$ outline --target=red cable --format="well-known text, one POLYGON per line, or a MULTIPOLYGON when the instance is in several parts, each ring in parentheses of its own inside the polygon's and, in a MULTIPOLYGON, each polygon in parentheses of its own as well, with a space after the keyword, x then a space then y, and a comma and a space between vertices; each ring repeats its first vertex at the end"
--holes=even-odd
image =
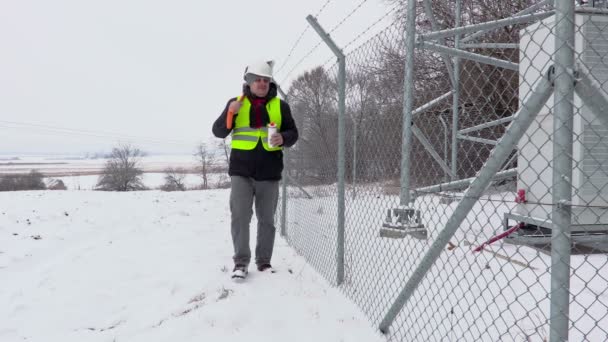
POLYGON ((473 250, 473 252, 477 252, 481 251, 484 247, 496 241, 504 238, 518 230, 524 226, 524 222, 520 222, 502 233, 491 238, 487 241, 482 244, 478 247, 473 250))

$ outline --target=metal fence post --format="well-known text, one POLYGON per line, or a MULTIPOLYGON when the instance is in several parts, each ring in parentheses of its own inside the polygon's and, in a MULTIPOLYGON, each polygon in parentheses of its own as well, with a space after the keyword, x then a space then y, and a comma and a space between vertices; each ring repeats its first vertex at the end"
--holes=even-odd
POLYGON ((570 235, 572 187, 573 119, 574 109, 573 105, 574 81, 573 73, 574 67, 574 36, 575 32, 574 19, 574 2, 567 0, 555 0, 555 74, 553 159, 553 187, 552 191, 553 199, 552 220, 553 224, 551 244, 551 287, 550 322, 550 341, 567 341, 569 328, 570 269, 571 239, 570 235))
POLYGON ((353 154, 352 175, 352 190, 351 195, 354 200, 356 197, 356 190, 357 182, 356 184, 357 168, 357 144, 358 126, 356 121, 354 117, 352 118, 353 124, 353 129, 354 133, 353 140, 353 154))
MULTIPOLYGON (((432 0, 423 0, 423 5, 425 13, 430 21, 432 30, 437 31, 440 29, 437 21, 434 15, 432 7, 432 0)), ((448 54, 442 54, 442 58, 446 68, 448 74, 452 83, 455 84, 455 79, 453 74, 453 67, 450 59, 448 54)), ((445 39, 441 37, 438 41, 440 45, 445 45, 445 39)))
MULTIPOLYGON (((287 187, 288 177, 283 176, 282 179, 282 186, 281 193, 282 191, 281 213, 282 211, 281 222, 280 235, 285 238, 287 235, 287 200, 288 196, 287 191, 287 187)), ((285 162, 284 173, 289 173, 289 153, 284 150, 284 158, 285 162)))
MULTIPOLYGON (((454 75, 453 94, 453 105, 452 112, 453 110, 452 125, 452 149, 451 160, 452 182, 458 178, 457 173, 458 138, 459 120, 460 83, 460 57, 455 56, 453 60, 454 75)), ((461 0, 456 1, 455 15, 455 27, 459 27, 461 18, 461 0)), ((460 49, 460 44, 461 36, 456 34, 454 45, 456 49, 460 49)), ((446 157, 446 163, 447 161, 447 155, 446 157)))
MULTIPOLYGON (((287 233, 287 196, 288 198, 287 190, 287 186, 288 178, 285 174, 289 173, 289 153, 285 150, 283 150, 285 165, 283 172, 284 174, 282 178, 282 190, 281 188, 282 193, 281 212, 282 212, 281 221, 280 235, 285 238, 287 233)), ((285 101, 288 102, 288 95, 284 93, 279 85, 278 90, 285 101)))
POLYGON ((344 242, 345 238, 344 234, 345 210, 345 138, 345 93, 346 79, 345 75, 346 71, 345 56, 341 50, 323 29, 312 15, 308 15, 306 19, 315 30, 330 48, 336 56, 339 64, 338 83, 338 105, 339 109, 338 124, 338 168, 337 172, 338 186, 338 215, 337 222, 338 226, 337 237, 337 285, 343 284, 344 278, 344 242))
POLYGON ((401 179, 400 204, 405 206, 409 205, 410 199, 410 148, 412 132, 411 130, 412 112, 414 96, 413 92, 414 88, 414 62, 416 23, 415 21, 416 1, 407 1, 406 27, 405 30, 406 48, 405 65, 404 88, 403 120, 402 135, 402 144, 401 179))
MULTIPOLYGON (((444 138, 443 139, 443 157, 447 165, 449 159, 448 154, 448 141, 449 137, 448 128, 446 122, 441 113, 437 116, 441 124, 442 125, 444 138)), ((450 178, 450 173, 444 171, 445 175, 445 182, 446 182, 450 181, 451 177, 450 178)), ((453 171, 452 174, 454 174, 453 171)))

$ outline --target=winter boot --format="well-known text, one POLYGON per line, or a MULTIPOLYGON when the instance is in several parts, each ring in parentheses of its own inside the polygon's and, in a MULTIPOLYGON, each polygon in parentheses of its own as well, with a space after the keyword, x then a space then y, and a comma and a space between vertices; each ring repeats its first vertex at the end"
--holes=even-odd
POLYGON ((265 263, 263 264, 258 264, 257 267, 258 271, 263 272, 271 273, 275 273, 275 271, 269 263, 265 263))
POLYGON ((238 264, 234 267, 231 277, 231 278, 235 280, 243 280, 247 277, 248 271, 247 266, 238 264))

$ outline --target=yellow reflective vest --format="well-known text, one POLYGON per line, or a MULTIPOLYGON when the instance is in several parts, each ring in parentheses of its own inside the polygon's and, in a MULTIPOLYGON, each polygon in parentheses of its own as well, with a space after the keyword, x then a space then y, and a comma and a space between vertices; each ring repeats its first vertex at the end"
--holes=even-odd
MULTIPOLYGON (((268 142, 268 131, 267 127, 254 128, 250 127, 250 115, 251 103, 246 96, 242 102, 241 107, 235 120, 234 128, 232 132, 232 141, 231 145, 233 149, 246 150, 253 150, 257 145, 261 141, 265 150, 270 151, 277 151, 282 150, 282 147, 269 147, 268 142)), ((267 102, 266 107, 271 122, 274 122, 277 127, 277 132, 280 132, 282 115, 281 117, 280 99, 277 96, 267 102)))

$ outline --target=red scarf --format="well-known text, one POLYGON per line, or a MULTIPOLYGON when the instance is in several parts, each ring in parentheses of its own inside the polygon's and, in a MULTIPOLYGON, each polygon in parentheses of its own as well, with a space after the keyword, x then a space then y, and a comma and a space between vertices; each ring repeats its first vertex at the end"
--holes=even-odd
POLYGON ((249 119, 251 120, 253 124, 251 127, 255 128, 259 128, 263 126, 263 119, 262 117, 264 112, 264 108, 266 103, 266 99, 264 98, 254 98, 250 100, 251 102, 252 108, 251 112, 253 115, 253 117, 249 119))

